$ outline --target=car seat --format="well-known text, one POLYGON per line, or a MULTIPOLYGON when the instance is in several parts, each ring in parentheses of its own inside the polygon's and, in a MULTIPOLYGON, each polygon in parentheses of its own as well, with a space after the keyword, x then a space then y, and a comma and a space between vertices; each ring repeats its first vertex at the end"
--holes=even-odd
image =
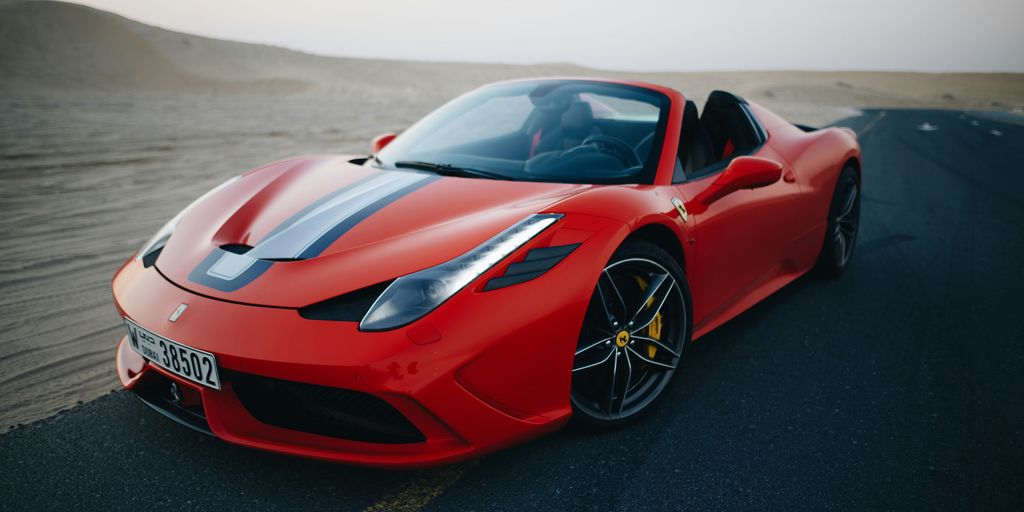
POLYGON ((696 105, 693 101, 687 100, 684 107, 684 112, 681 129, 681 138, 682 150, 680 154, 685 170, 691 172, 709 165, 716 161, 714 148, 710 135, 699 117, 696 105))
POLYGON ((562 113, 559 126, 549 132, 533 136, 537 139, 536 143, 531 142, 531 157, 544 152, 569 149, 578 146, 589 136, 602 134, 600 130, 596 127, 591 106, 587 103, 578 101, 569 104, 568 108, 562 113))

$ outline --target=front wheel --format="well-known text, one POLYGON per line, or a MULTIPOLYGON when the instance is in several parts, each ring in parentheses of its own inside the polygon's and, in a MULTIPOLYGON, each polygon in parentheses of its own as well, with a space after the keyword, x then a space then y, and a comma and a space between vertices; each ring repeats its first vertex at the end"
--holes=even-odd
POLYGON ((594 428, 612 427, 630 422, 651 409, 666 394, 676 372, 685 343, 690 339, 692 326, 690 319, 690 293, 679 264, 662 248, 644 241, 628 241, 618 249, 600 275, 589 303, 574 357, 571 401, 576 425, 594 428))

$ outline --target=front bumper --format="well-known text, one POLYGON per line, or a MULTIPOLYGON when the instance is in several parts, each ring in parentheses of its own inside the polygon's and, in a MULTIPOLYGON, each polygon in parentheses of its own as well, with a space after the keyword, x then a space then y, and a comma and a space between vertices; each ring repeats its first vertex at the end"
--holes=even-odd
MULTIPOLYGON (((615 244, 586 244, 549 272, 530 282, 486 292, 472 286, 455 295, 442 307, 408 327, 384 332, 360 332, 356 323, 303 319, 296 310, 231 303, 194 294, 166 280, 158 271, 130 261, 114 278, 114 301, 121 315, 164 337, 215 354, 224 380, 220 391, 182 380, 143 359, 122 339, 117 352, 117 371, 124 388, 142 390, 155 378, 170 379, 201 402, 199 410, 210 433, 229 442, 281 453, 368 466, 417 467, 453 462, 497 450, 560 428, 572 414, 569 401, 573 351, 595 278, 609 255, 604 248, 615 244), (238 396, 235 380, 241 375, 354 391, 384 401, 422 433, 423 441, 398 443, 361 441, 277 426, 259 420, 238 396), (187 312, 174 323, 167 318, 182 302, 189 305, 187 312)), ((619 236, 618 228, 590 234, 599 238, 619 236)))

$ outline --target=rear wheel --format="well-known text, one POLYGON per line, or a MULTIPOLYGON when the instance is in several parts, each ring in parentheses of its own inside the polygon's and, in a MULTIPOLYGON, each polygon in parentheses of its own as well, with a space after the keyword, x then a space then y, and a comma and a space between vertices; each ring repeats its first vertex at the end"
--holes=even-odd
POLYGON ((610 427, 630 422, 651 409, 665 394, 674 377, 685 344, 691 336, 690 305, 689 291, 680 267, 666 251, 648 242, 630 240, 617 250, 599 278, 591 298, 581 331, 574 358, 571 399, 575 423, 587 427, 610 427))
POLYGON ((845 167, 841 173, 836 185, 830 207, 825 240, 817 264, 817 269, 819 273, 827 277, 837 277, 841 275, 848 265, 853 252, 859 228, 860 200, 860 188, 856 171, 851 167, 845 167))

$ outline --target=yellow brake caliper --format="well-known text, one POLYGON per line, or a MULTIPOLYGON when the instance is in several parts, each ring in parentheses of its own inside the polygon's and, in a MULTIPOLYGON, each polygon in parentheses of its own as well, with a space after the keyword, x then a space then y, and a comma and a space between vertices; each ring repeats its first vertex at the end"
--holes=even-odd
MULTIPOLYGON (((648 327, 648 337, 660 341, 662 326, 662 316, 660 312, 654 316, 654 318, 648 327)), ((657 346, 648 342, 647 347, 648 357, 653 359, 657 351, 657 346)), ((648 285, 644 279, 638 276, 634 276, 641 290, 645 290, 648 285)), ((654 297, 651 297, 647 303, 646 308, 654 307, 654 297)))

